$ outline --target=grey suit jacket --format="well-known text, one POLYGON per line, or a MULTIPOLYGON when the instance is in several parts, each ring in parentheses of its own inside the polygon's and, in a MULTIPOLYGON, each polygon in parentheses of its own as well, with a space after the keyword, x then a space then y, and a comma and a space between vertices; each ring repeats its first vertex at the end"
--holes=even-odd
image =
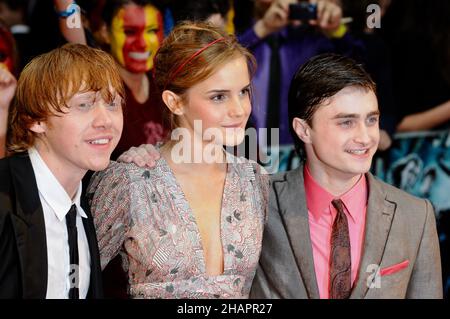
MULTIPOLYGON (((353 286, 351 298, 442 298, 442 279, 439 246, 433 209, 429 201, 414 197, 394 187, 379 181, 368 172, 367 176, 369 192, 365 231, 365 238, 358 275, 353 286)), ((249 298, 320 298, 316 278, 310 236, 303 177, 303 166, 297 169, 273 176, 270 192, 268 220, 265 227, 261 257, 249 298)))

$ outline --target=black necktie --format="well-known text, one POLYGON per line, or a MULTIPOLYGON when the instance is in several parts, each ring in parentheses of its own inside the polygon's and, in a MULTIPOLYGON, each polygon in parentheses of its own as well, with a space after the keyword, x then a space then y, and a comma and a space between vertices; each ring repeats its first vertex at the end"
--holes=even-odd
POLYGON ((332 228, 331 242, 330 271, 330 292, 329 299, 349 299, 351 292, 351 250, 349 232, 348 221, 344 211, 344 205, 341 199, 336 199, 332 201, 333 206, 336 208, 337 212, 332 228))
MULTIPOLYGON (((278 35, 273 35, 268 38, 267 42, 271 50, 270 62, 269 83, 268 89, 267 108, 267 128, 280 128, 280 109, 281 83, 281 64, 279 51, 280 47, 280 40, 278 35)), ((267 134, 270 135, 270 129, 267 134)))
POLYGON ((69 274, 70 284, 69 295, 69 299, 79 299, 79 262, 78 247, 77 232, 76 221, 77 211, 76 206, 74 203, 66 215, 66 223, 68 234, 68 238, 70 258, 70 270, 69 274))

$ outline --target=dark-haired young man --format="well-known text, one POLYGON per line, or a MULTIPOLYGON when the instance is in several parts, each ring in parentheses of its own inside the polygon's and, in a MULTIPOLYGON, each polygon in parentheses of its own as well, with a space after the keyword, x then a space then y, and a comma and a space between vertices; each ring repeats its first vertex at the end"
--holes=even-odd
POLYGON ((289 120, 297 148, 304 158, 304 164, 295 170, 275 175, 272 180, 269 202, 269 216, 265 228, 261 258, 251 292, 251 298, 442 298, 442 285, 440 255, 433 208, 427 200, 419 199, 374 178, 369 172, 371 162, 379 141, 379 112, 374 83, 366 72, 352 60, 338 55, 322 55, 310 60, 297 72, 292 81, 289 94, 289 120))

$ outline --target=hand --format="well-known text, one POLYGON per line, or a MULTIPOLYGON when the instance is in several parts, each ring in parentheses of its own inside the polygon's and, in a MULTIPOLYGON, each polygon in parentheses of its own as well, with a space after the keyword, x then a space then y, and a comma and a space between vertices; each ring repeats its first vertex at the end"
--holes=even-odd
POLYGON ((8 111, 10 103, 15 93, 17 82, 15 78, 7 69, 0 66, 0 111, 4 110, 8 111))
POLYGON ((141 167, 147 167, 152 168, 156 165, 156 161, 160 158, 160 154, 158 150, 154 146, 150 144, 143 144, 138 147, 132 147, 127 151, 122 154, 117 160, 118 162, 133 163, 141 167))
POLYGON ((289 18, 289 4, 296 3, 296 0, 274 0, 261 19, 257 21, 254 27, 254 30, 258 37, 263 38, 286 27, 290 23, 289 18))
POLYGON ((338 5, 336 1, 328 0, 309 0, 309 2, 313 4, 317 4, 317 13, 318 19, 310 21, 310 24, 317 26, 323 31, 327 32, 331 32, 335 31, 340 27, 342 16, 342 8, 338 5))

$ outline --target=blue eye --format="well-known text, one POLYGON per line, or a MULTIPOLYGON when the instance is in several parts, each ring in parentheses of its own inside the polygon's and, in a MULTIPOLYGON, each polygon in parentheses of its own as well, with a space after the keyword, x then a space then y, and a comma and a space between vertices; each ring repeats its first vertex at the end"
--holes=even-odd
POLYGON ((373 125, 374 124, 378 123, 378 117, 371 117, 368 119, 368 123, 373 125))

